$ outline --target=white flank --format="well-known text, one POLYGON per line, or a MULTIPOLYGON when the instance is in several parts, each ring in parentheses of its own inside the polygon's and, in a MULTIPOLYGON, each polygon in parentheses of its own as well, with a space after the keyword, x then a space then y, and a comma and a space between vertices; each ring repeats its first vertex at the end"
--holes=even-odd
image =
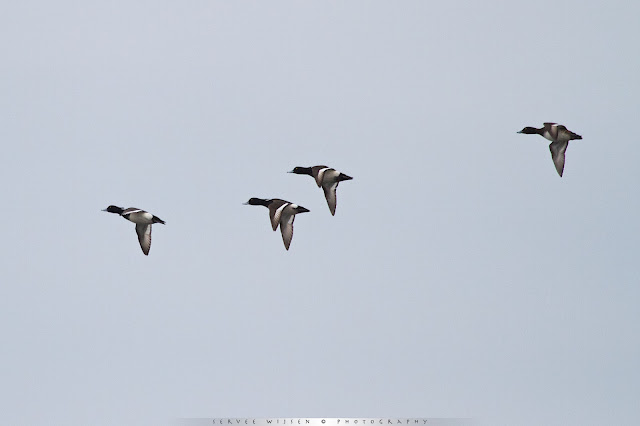
POLYGON ((327 168, 320 169, 317 176, 317 185, 320 186, 323 181, 323 178, 326 171, 330 169, 331 168, 325 167, 327 168))

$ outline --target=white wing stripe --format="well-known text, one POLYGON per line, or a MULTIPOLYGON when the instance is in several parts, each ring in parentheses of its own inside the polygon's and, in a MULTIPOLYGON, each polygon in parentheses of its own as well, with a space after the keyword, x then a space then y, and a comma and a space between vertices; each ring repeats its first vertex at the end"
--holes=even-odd
POLYGON ((285 203, 276 210, 276 217, 277 217, 281 216, 282 212, 290 203, 285 203))

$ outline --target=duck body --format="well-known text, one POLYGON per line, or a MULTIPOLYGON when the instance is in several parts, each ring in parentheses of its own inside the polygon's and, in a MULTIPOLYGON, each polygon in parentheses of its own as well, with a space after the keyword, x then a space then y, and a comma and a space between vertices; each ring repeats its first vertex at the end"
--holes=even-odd
POLYGON ((117 214, 130 221, 136 224, 136 231, 141 248, 144 254, 148 256, 151 243, 151 225, 155 223, 165 224, 165 221, 154 215, 141 209, 132 207, 126 209, 113 205, 108 206, 104 211, 117 214))
POLYGON ((564 125, 560 125, 556 123, 545 122, 542 128, 526 127, 517 133, 530 134, 539 134, 551 142, 549 147, 554 164, 559 175, 562 177, 565 161, 565 154, 570 140, 581 140, 582 136, 575 133, 567 129, 564 125))
POLYGON ((279 199, 263 199, 253 197, 243 204, 250 205, 261 205, 267 207, 269 210, 269 216, 273 231, 276 231, 279 226, 280 228, 283 240, 286 250, 289 250, 293 234, 293 225, 296 214, 301 213, 309 212, 309 210, 303 207, 285 200, 279 199))
POLYGON ((332 215, 335 215, 337 200, 336 192, 339 182, 353 179, 353 178, 332 168, 322 165, 310 167, 296 167, 289 173, 309 175, 313 177, 316 182, 317 186, 323 189, 328 205, 332 215))

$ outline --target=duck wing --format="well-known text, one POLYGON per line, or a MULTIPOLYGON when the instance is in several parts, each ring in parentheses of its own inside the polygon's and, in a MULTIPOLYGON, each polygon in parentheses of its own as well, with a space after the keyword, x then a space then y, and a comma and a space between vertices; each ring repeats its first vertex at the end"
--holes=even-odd
POLYGON ((148 256, 149 252, 151 243, 151 225, 141 224, 136 224, 136 231, 141 248, 144 254, 148 256))
POLYGON ((322 186, 325 196, 328 205, 332 215, 335 215, 335 212, 337 203, 336 190, 339 183, 338 181, 334 181, 329 184, 323 184, 322 186))
POLYGON ((293 225, 295 218, 295 214, 290 214, 286 213, 281 216, 280 222, 280 226, 282 237, 286 250, 289 250, 293 234, 293 225))
POLYGON ((562 178, 563 172, 565 161, 565 153, 568 146, 568 140, 563 142, 552 142, 549 146, 553 161, 555 166, 558 173, 562 178))
POLYGON ((273 199, 269 206, 268 205, 270 215, 270 219, 273 231, 275 231, 280 223, 281 219, 282 212, 290 203, 287 201, 279 199, 273 199))

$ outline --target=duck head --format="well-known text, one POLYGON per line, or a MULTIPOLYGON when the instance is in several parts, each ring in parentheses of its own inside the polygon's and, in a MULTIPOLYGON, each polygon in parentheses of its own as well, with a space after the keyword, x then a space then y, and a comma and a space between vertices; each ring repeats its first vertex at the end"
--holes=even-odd
POLYGON ((252 197, 246 202, 242 204, 247 205, 258 205, 267 206, 269 205, 271 200, 264 199, 252 197))
POLYGON ((119 214, 121 215, 123 213, 124 209, 120 207, 113 205, 111 205, 101 211, 119 214))
POLYGON ((312 175, 312 168, 310 167, 302 167, 296 166, 298 167, 293 167, 295 168, 287 173, 290 173, 301 174, 312 175))
POLYGON ((531 127, 527 126, 529 127, 525 127, 520 131, 516 133, 525 134, 539 134, 541 130, 533 127, 531 127))

